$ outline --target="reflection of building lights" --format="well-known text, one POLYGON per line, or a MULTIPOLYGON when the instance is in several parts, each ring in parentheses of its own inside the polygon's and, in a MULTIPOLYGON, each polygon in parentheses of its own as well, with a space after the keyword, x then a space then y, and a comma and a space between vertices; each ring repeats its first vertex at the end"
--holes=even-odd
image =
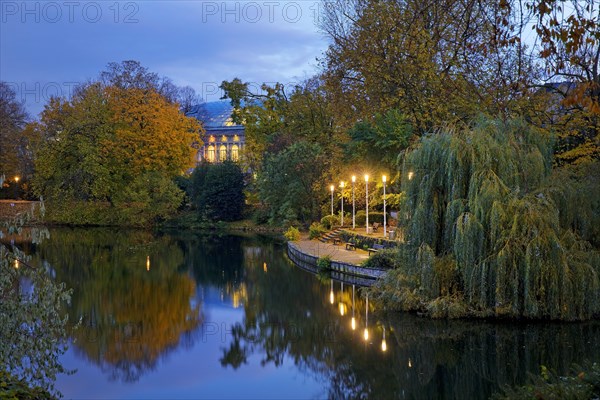
POLYGON ((412 363, 410 357, 408 360, 408 367, 411 368, 412 368, 412 363))
POLYGON ((364 339, 366 342, 369 338, 369 333, 368 328, 365 328, 364 330, 363 337, 364 335, 364 339))
POLYGON ((268 269, 267 268, 267 264, 268 263, 264 262, 263 267, 263 271, 266 273, 268 269))
POLYGON ((344 316, 345 312, 345 305, 343 303, 339 303, 339 307, 340 315, 343 316, 344 316))
POLYGON ((382 340, 381 347, 382 351, 385 352, 386 352, 387 348, 387 346, 385 338, 382 340))
POLYGON ((150 269, 150 260, 148 255, 147 257, 146 264, 146 268, 148 272, 150 269))
POLYGON ((352 330, 355 330, 356 328, 356 321, 355 317, 352 317, 351 322, 351 326, 352 330))

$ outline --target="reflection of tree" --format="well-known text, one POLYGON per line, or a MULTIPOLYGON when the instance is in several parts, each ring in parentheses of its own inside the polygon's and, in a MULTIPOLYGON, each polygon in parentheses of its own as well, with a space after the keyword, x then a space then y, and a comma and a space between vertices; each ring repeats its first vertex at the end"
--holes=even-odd
MULTIPOLYGON (((44 264, 32 261, 21 249, 27 242, 38 243, 47 236, 47 230, 43 228, 21 229, 22 222, 0 221, 0 239, 5 239, 0 244, 0 376, 2 383, 0 387, 0 398, 15 398, 23 396, 39 396, 39 398, 52 398, 57 394, 53 387, 57 374, 66 372, 58 359, 66 350, 67 336, 66 327, 67 321, 63 312, 63 307, 69 300, 70 294, 63 284, 51 278, 52 271, 44 264), (34 386, 38 386, 43 389, 29 389, 34 386)), ((3 182, 0 176, 0 187, 3 182)))
POLYGON ((76 347, 91 360, 110 372, 113 377, 135 382, 145 371, 153 369, 159 359, 180 344, 182 340, 190 342, 191 336, 201 324, 199 305, 194 305, 195 284, 190 277, 177 271, 183 260, 183 253, 168 237, 155 238, 151 234, 142 232, 115 232, 107 230, 57 230, 52 233, 53 240, 41 248, 40 256, 52 261, 56 267, 57 275, 75 289, 70 313, 72 319, 82 323, 73 332, 76 347), (147 271, 147 260, 151 267, 147 271))
POLYGON ((245 261, 248 292, 244 322, 233 325, 231 343, 223 350, 222 365, 240 368, 254 354, 262 355, 261 364, 281 365, 286 357, 291 358, 298 367, 325 381, 331 398, 487 398, 502 385, 522 384, 530 373, 538 373, 541 364, 560 372, 566 372, 573 362, 581 362, 586 359, 597 359, 600 355, 600 323, 575 324, 515 325, 510 324, 454 321, 437 321, 404 314, 369 317, 370 337, 368 345, 362 338, 366 305, 357 293, 355 307, 358 329, 351 330, 349 311, 340 317, 338 302, 342 300, 350 311, 351 295, 348 286, 342 295, 339 290, 339 283, 335 284, 335 305, 329 304, 329 284, 323 285, 315 278, 289 265, 276 250, 264 254, 251 262, 245 261), (387 328, 388 352, 382 353, 380 346, 383 325, 387 328), (268 273, 262 269, 263 262, 268 263, 268 273))

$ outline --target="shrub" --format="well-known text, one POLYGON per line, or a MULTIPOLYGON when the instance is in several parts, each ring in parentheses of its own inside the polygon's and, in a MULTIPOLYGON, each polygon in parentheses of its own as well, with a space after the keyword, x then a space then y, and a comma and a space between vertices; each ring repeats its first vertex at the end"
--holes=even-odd
POLYGON ((327 231, 327 229, 321 224, 317 222, 314 222, 310 225, 309 230, 309 239, 313 239, 319 237, 327 231))
MULTIPOLYGON (((383 213, 381 212, 369 211, 369 224, 371 225, 375 222, 380 223, 378 224, 383 224, 383 213)), ((356 212, 355 219, 356 226, 365 226, 366 218, 366 212, 363 210, 356 212)), ((391 218, 388 214, 386 223, 391 218)))
POLYGON ((338 216, 336 215, 327 215, 321 219, 321 224, 327 229, 333 229, 334 226, 338 226, 340 225, 340 221, 338 216))
POLYGON ((324 257, 320 257, 317 261, 317 265, 319 272, 323 272, 327 271, 331 269, 331 258, 328 256, 322 256, 324 257))
POLYGON ((300 233, 298 229, 292 226, 290 226, 286 232, 284 234, 285 238, 290 241, 296 241, 300 239, 300 233))
POLYGON ((398 249, 385 249, 379 251, 372 256, 361 265, 366 268, 389 269, 393 269, 397 267, 399 261, 398 258, 398 249))

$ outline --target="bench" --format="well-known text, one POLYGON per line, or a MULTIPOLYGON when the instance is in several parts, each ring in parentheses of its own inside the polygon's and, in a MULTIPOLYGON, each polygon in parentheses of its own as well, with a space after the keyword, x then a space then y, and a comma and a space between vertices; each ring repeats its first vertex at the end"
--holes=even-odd
POLYGON ((368 255, 370 256, 372 252, 376 253, 377 252, 384 249, 384 246, 380 244, 374 244, 373 247, 368 249, 368 255))
POLYGON ((333 240, 333 244, 336 245, 341 244, 341 239, 339 237, 335 237, 333 240))
POLYGON ((356 250, 356 246, 354 242, 351 241, 346 243, 346 250, 356 250))
POLYGON ((375 232, 379 231, 378 230, 378 228, 380 224, 378 223, 373 223, 372 227, 372 231, 375 232))

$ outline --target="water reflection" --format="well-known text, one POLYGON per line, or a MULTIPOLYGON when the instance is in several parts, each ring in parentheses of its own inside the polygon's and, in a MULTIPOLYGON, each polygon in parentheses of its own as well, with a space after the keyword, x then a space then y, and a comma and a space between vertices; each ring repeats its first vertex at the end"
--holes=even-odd
MULTIPOLYGON (((159 236, 137 232, 118 233, 99 230, 54 230, 50 240, 37 250, 38 255, 53 263, 58 278, 75 288, 70 314, 72 320, 81 320, 81 327, 73 332, 75 345, 83 356, 120 380, 134 381, 152 369, 159 377, 162 366, 159 360, 176 363, 181 354, 176 348, 206 351, 209 324, 227 325, 222 340, 215 340, 217 358, 198 357, 196 366, 206 365, 214 373, 234 380, 221 391, 223 397, 240 397, 227 391, 236 386, 236 376, 266 377, 272 369, 293 370, 305 379, 316 381, 326 392, 318 397, 349 398, 487 398, 502 385, 514 385, 524 383, 528 373, 538 374, 541 364, 564 374, 572 364, 600 358, 600 324, 596 322, 580 324, 538 324, 516 325, 506 323, 435 321, 405 314, 385 314, 378 310, 357 286, 331 280, 323 281, 291 264, 284 255, 284 247, 267 238, 227 236, 222 237, 194 235, 186 233, 159 236)), ((182 370, 181 374, 200 385, 189 397, 200 397, 202 381, 190 371, 182 370)), ((287 382, 274 380, 266 383, 286 394, 287 382)), ((309 397, 315 395, 307 389, 307 393, 293 392, 294 397, 309 397)), ((179 387, 165 388, 173 393, 179 387)), ((258 397, 249 391, 246 397, 258 397)))
POLYGON ((202 320, 201 305, 195 302, 196 285, 191 276, 177 272, 184 259, 182 251, 170 246, 170 240, 164 237, 155 238, 144 232, 115 233, 102 230, 87 231, 77 230, 58 230, 53 232, 52 239, 40 250, 40 256, 56 264, 57 279, 74 288, 72 303, 69 312, 71 321, 80 321, 72 333, 75 348, 83 355, 109 373, 112 378, 127 381, 135 381, 147 371, 153 370, 161 357, 180 345, 191 346, 202 320))

